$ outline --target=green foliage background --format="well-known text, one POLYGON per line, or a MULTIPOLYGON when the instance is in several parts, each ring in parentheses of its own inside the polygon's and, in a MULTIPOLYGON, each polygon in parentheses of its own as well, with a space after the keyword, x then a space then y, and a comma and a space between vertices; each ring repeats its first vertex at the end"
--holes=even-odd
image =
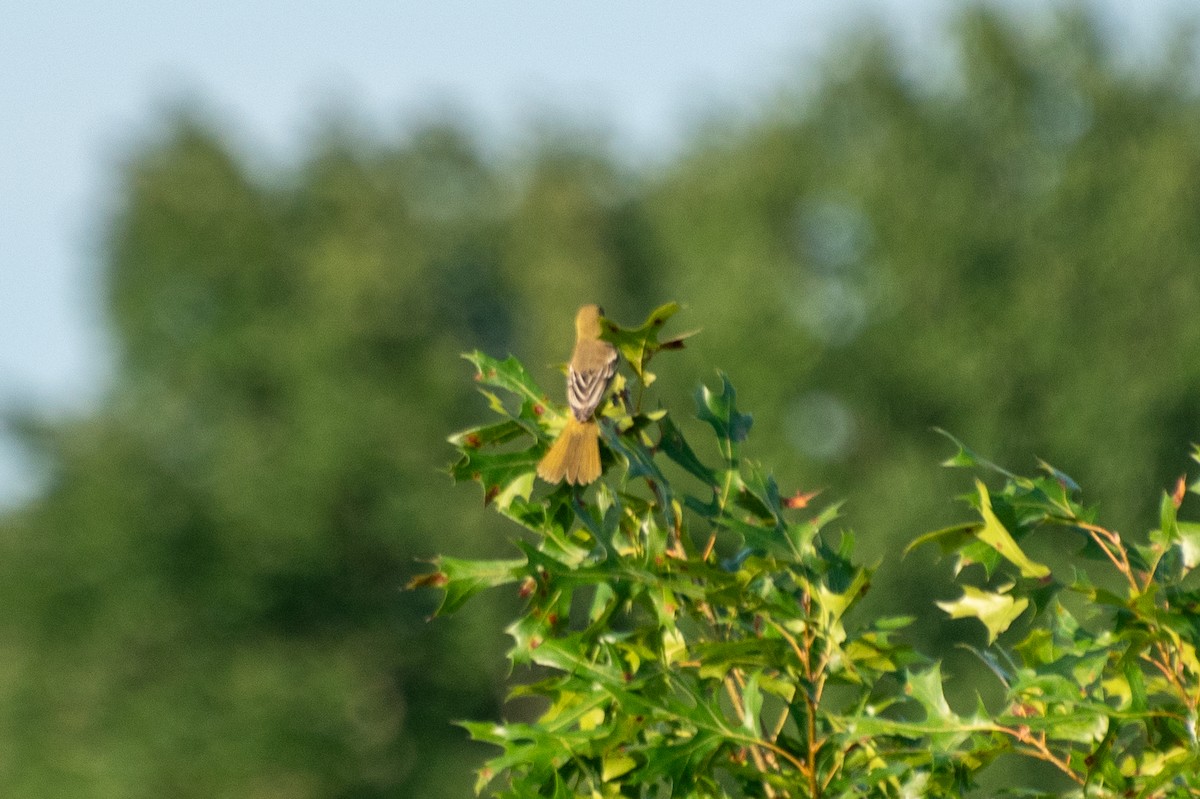
MULTIPOLYGON (((1085 15, 1036 32, 976 10, 954 28, 959 67, 936 86, 916 79, 882 34, 842 43, 808 92, 787 85, 755 118, 716 118, 697 131, 680 154, 653 168, 633 168, 596 137, 569 130, 535 133, 520 151, 495 153, 455 124, 428 125, 389 142, 330 126, 296 166, 271 168, 236 152, 219 127, 183 113, 128 153, 99 261, 118 364, 112 385, 95 412, 73 420, 12 419, 48 474, 41 497, 0 517, 0 794, 63 797, 462 797, 483 754, 449 720, 500 716, 506 643, 499 631, 517 597, 497 595, 462 617, 425 623, 435 598, 398 590, 432 553, 497 556, 515 534, 439 471, 453 455, 444 437, 479 416, 462 351, 516 352, 546 386, 568 351, 573 308, 598 300, 612 317, 631 323, 668 298, 686 302, 681 324, 705 330, 659 370, 660 392, 678 408, 715 366, 728 372, 757 421, 752 457, 773 465, 785 492, 826 487, 869 557, 895 557, 913 536, 962 515, 946 498, 970 484, 937 468, 948 447, 929 427, 942 426, 994 460, 1026 467, 1038 454, 1077 477, 1113 527, 1140 532, 1153 526, 1158 492, 1183 470, 1200 425, 1200 110, 1187 42, 1166 43, 1160 65, 1123 66, 1085 15)), ((920 551, 872 594, 887 605, 924 608, 955 593, 920 551)), ((958 622, 926 630, 920 648, 939 652, 953 636, 979 634, 958 622)))

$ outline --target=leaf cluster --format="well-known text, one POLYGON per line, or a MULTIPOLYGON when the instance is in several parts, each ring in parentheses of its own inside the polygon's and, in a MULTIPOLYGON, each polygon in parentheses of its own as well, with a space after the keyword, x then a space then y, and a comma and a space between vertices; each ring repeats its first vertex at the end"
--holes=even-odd
POLYGON ((983 723, 971 745, 1009 748, 1052 765, 1073 788, 1072 796, 1195 797, 1200 790, 1200 759, 1196 731, 1200 691, 1200 663, 1195 652, 1200 640, 1200 586, 1193 573, 1200 560, 1200 524, 1177 518, 1187 489, 1185 478, 1161 498, 1159 526, 1140 544, 1096 523, 1094 512, 1079 503, 1080 488, 1070 476, 1042 461, 1037 477, 1016 475, 983 459, 957 441, 958 451, 945 465, 989 470, 1005 477, 1002 491, 991 495, 979 479, 970 498, 981 520, 937 531, 915 540, 911 546, 934 542, 953 558, 959 578, 979 572, 979 585, 963 584, 960 599, 937 604, 954 618, 975 618, 986 627, 989 647, 975 651, 1003 686, 1003 701, 995 712, 980 706, 972 720, 955 717, 958 723, 983 723), (1041 536, 1073 536, 1079 546, 1076 559, 1054 570, 1030 558, 1020 545, 1041 536), (1082 564, 1097 561, 1104 569, 1093 583, 1082 564), (1001 646, 995 642, 1011 629, 1001 646))
MULTIPOLYGON (((1095 523, 1070 477, 1045 463, 1039 477, 1020 477, 987 462, 962 445, 946 465, 999 471, 1006 483, 993 494, 979 478, 969 499, 980 519, 921 536, 911 545, 935 544, 954 559, 963 595, 938 606, 952 618, 975 618, 987 630, 987 648, 971 649, 1004 687, 998 707, 980 700, 970 714, 954 711, 945 695, 942 670, 902 640, 910 618, 884 616, 851 622, 851 612, 869 588, 873 570, 854 563, 852 535, 824 533, 838 508, 810 509, 815 491, 784 495, 772 474, 740 454, 752 424, 727 376, 695 393, 695 413, 715 437, 715 458, 701 457, 668 410, 645 411, 624 392, 601 415, 608 474, 592 490, 562 485, 541 492, 535 484, 534 467, 549 443, 558 411, 515 358, 500 361, 477 352, 468 355, 490 408, 501 418, 451 437, 461 456, 450 471, 457 480, 480 482, 489 506, 526 530, 516 559, 485 561, 439 558, 436 570, 413 583, 444 589, 441 613, 453 612, 483 589, 509 585, 527 602, 510 628, 512 664, 529 667, 535 678, 514 688, 512 697, 539 700, 536 721, 464 722, 471 736, 501 749, 480 772, 476 787, 500 797, 831 797, 963 795, 1000 755, 1012 753, 1044 762, 1059 774, 1067 796, 1195 796, 1200 665, 1196 656, 1200 594, 1187 579, 1200 560, 1200 525, 1176 519, 1184 484, 1162 499, 1161 523, 1146 545, 1135 545, 1095 523), (1079 538, 1084 558, 1097 558, 1120 578, 1116 588, 1098 588, 1077 565, 1055 571, 1027 554, 1021 545, 1034 534, 1060 532, 1079 538), (1024 635, 1015 637, 1014 624, 1024 617, 1024 635)), ((645 366, 658 351, 681 347, 681 339, 659 341, 659 330, 677 308, 668 304, 632 331, 605 320, 605 335, 622 349, 642 390, 654 379, 645 366)), ((1008 795, 1055 795, 1043 786, 1025 784, 1000 791, 1008 795)))
MULTIPOLYGON (((484 588, 509 585, 527 600, 525 611, 510 627, 512 663, 535 666, 538 679, 515 688, 514 697, 540 697, 544 710, 535 723, 466 722, 470 734, 503 750, 481 771, 478 788, 492 787, 498 796, 853 796, 872 790, 900 790, 911 759, 924 760, 906 737, 884 734, 868 722, 904 698, 895 688, 917 656, 895 635, 910 620, 888 617, 850 628, 845 619, 867 590, 872 571, 852 562, 853 538, 845 533, 832 543, 820 532, 836 517, 837 506, 810 510, 811 491, 785 495, 769 472, 740 454, 753 420, 738 407, 735 389, 723 374, 716 389, 701 385, 695 396, 696 414, 715 436, 716 456, 708 459, 695 450, 669 411, 617 400, 605 411, 600 426, 610 461, 609 475, 590 491, 564 485, 539 493, 532 470, 550 442, 551 402, 515 359, 500 361, 477 352, 468 356, 491 408, 502 418, 451 437, 461 456, 451 469, 456 479, 481 482, 487 503, 532 534, 516 543, 522 557, 492 562, 439 558, 436 571, 415 582, 444 588, 443 612, 453 611, 484 588)), ((631 331, 606 321, 606 336, 620 348, 642 390, 653 380, 645 365, 656 353, 681 346, 681 337, 661 341, 659 328, 677 308, 670 304, 653 312, 643 325, 631 331)))

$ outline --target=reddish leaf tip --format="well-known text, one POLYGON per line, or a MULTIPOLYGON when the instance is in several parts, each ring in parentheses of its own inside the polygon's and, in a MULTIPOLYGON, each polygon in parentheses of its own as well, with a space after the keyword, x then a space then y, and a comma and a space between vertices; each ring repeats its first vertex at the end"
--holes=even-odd
POLYGON ((798 489, 793 495, 784 499, 783 504, 786 508, 793 509, 802 509, 808 506, 812 499, 819 495, 824 489, 817 489, 807 492, 798 489))
POLYGON ((1187 489, 1186 474, 1179 476, 1171 497, 1174 506, 1177 510, 1181 505, 1187 489))

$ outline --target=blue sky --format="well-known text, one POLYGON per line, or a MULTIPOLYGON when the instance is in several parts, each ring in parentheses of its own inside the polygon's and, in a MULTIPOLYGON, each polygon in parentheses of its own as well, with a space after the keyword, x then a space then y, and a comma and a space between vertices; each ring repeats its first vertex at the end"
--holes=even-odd
MULTIPOLYGON (((480 130, 502 142, 516 136, 539 112, 560 111, 603 128, 636 157, 661 157, 706 110, 724 106, 752 108, 754 99, 822 53, 836 36, 871 16, 882 17, 919 53, 934 50, 954 0, 843 0, 837 3, 767 0, 744 3, 685 0, 581 2, 468 0, 275 3, 223 0, 195 4, 69 0, 46 4, 0 0, 0 372, 0 406, 30 405, 56 412, 85 410, 101 394, 110 364, 96 288, 97 248, 117 162, 137 138, 150 134, 164 107, 182 101, 198 103, 222 121, 243 148, 286 162, 325 110, 347 108, 386 133, 447 105, 467 113, 480 130)), ((1195 0, 1096 0, 1133 53, 1149 55, 1168 22, 1198 7, 1195 0)), ((32 486, 24 466, 0 436, 0 501, 16 498, 32 486)), ((1028 10, 1046 6, 1030 0, 996 4, 1028 10)))

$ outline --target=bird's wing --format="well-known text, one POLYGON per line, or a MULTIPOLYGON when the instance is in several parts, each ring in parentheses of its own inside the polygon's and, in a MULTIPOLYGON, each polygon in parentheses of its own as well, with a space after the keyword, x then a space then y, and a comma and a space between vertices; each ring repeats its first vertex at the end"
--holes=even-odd
POLYGON ((610 348, 596 367, 577 370, 572 366, 568 370, 567 389, 568 403, 576 419, 582 422, 592 417, 616 371, 618 356, 616 350, 610 348))

